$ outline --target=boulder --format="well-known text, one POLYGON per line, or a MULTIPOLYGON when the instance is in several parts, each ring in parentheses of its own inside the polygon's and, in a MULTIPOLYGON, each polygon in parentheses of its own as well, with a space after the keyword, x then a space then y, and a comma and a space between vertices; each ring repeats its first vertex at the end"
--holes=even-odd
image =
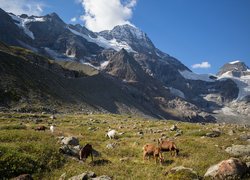
POLYGON ((243 141, 247 141, 250 140, 250 134, 244 134, 240 136, 239 139, 243 141))
POLYGON ((234 156, 249 156, 250 154, 250 145, 233 145, 230 147, 226 148, 226 149, 225 151, 230 154, 234 156))
POLYGON ((207 171, 204 176, 205 178, 216 179, 241 179, 247 172, 247 165, 239 159, 235 158, 229 158, 231 159, 221 161, 221 162, 217 164, 210 167, 207 171))
POLYGON ((79 150, 78 150, 71 146, 65 145, 64 145, 59 148, 59 152, 60 152, 69 156, 73 156, 79 158, 79 150))
POLYGON ((96 175, 94 172, 90 171, 86 172, 85 172, 76 176, 74 176, 68 179, 71 180, 84 180, 93 179, 97 176, 96 175))
POLYGON ((221 133, 220 131, 211 131, 213 132, 206 133, 206 137, 210 137, 213 138, 218 137, 222 134, 221 133))
POLYGON ((193 170, 193 169, 182 166, 178 166, 173 168, 169 171, 164 174, 167 176, 166 179, 173 179, 171 180, 177 179, 194 180, 199 180, 199 177, 196 171, 193 170))
POLYGON ((70 136, 72 137, 67 137, 63 138, 61 142, 62 142, 62 144, 75 146, 79 145, 79 141, 76 137, 70 136))

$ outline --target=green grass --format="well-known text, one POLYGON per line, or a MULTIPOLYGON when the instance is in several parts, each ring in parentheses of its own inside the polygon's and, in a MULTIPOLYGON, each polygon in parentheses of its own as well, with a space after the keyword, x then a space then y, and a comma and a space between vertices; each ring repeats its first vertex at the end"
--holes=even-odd
MULTIPOLYGON (((234 129, 236 133, 233 137, 223 133, 219 138, 204 138, 203 136, 214 128, 219 128, 213 124, 202 125, 171 121, 158 121, 145 119, 138 117, 125 116, 112 114, 108 115, 101 114, 95 115, 57 115, 57 120, 51 120, 48 115, 30 114, 14 114, 0 113, 0 172, 1 176, 8 178, 16 176, 22 173, 31 173, 35 179, 58 179, 65 172, 67 178, 77 175, 86 171, 93 171, 98 175, 107 175, 117 179, 166 179, 164 173, 174 167, 181 165, 193 169, 202 177, 210 166, 217 163, 230 157, 224 150, 227 146, 234 144, 245 144, 237 138, 244 132, 234 129), (92 166, 89 158, 85 163, 80 163, 73 159, 65 157, 59 154, 58 149, 61 145, 57 143, 56 137, 61 135, 78 137, 81 145, 88 143, 92 144, 93 148, 101 153, 101 157, 95 157, 94 160, 109 160, 111 163, 100 165, 92 166), (142 159, 142 148, 145 143, 153 143, 164 134, 172 139, 175 133, 168 130, 175 123, 183 131, 183 135, 176 138, 175 141, 180 150, 180 155, 177 157, 171 157, 169 152, 164 154, 166 162, 162 165, 156 164, 153 159, 144 162, 142 159), (56 124, 56 132, 52 135, 49 131, 43 132, 36 132, 33 128, 38 125, 32 122, 36 117, 42 120, 41 125, 47 125, 50 123, 56 124), (109 128, 125 133, 115 140, 110 140, 104 136, 109 128), (116 143, 115 149, 107 149, 106 145, 110 143, 116 143), (121 163, 120 158, 128 157, 128 160, 121 163), (144 133, 143 137, 137 134, 141 129, 144 133), (96 130, 89 130, 90 127, 96 130), (150 133, 151 130, 156 133, 150 133)), ((229 125, 219 127, 223 132, 227 132, 235 127, 229 125)), ((180 174, 180 178, 186 175, 180 174)), ((172 175, 169 175, 170 180, 172 175)))

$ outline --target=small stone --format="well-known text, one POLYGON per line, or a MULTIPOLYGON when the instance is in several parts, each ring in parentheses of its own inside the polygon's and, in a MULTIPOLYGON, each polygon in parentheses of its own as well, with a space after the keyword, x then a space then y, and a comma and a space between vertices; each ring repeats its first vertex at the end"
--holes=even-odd
POLYGON ((178 129, 176 125, 172 125, 170 128, 170 131, 176 131, 178 129))

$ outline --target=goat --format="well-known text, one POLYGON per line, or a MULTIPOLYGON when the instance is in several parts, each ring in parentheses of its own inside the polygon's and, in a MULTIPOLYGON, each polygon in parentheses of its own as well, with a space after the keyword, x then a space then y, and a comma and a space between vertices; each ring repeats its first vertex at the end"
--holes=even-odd
POLYGON ((52 124, 50 127, 51 134, 52 133, 54 133, 55 128, 52 124))
POLYGON ((88 144, 87 144, 82 148, 80 149, 79 154, 79 159, 82 160, 83 158, 84 162, 90 155, 93 162, 93 150, 92 145, 88 144))
POLYGON ((35 131, 45 131, 46 129, 46 127, 44 126, 39 126, 35 128, 35 131))
POLYGON ((169 140, 164 140, 158 139, 158 145, 161 151, 161 152, 165 152, 170 151, 171 155, 173 156, 173 155, 177 156, 179 154, 179 150, 174 142, 169 140))
POLYGON ((109 137, 109 139, 113 139, 117 138, 117 131, 115 130, 110 130, 106 135, 106 137, 109 137))
POLYGON ((159 159, 160 164, 161 163, 163 163, 164 159, 161 152, 159 147, 157 147, 153 144, 147 144, 143 146, 143 159, 144 161, 147 155, 149 160, 150 155, 151 157, 152 155, 155 159, 156 164, 157 163, 159 159))

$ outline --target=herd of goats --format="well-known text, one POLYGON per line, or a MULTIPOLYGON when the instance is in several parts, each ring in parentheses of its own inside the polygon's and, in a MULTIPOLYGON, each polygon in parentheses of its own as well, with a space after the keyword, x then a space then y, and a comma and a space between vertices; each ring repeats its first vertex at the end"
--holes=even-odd
MULTIPOLYGON (((161 163, 165 162, 164 161, 164 157, 162 153, 165 152, 170 151, 171 155, 173 156, 177 156, 179 152, 179 150, 176 145, 174 141, 170 140, 164 140, 160 138, 159 140, 158 138, 158 145, 148 143, 143 146, 143 160, 146 160, 146 156, 148 159, 153 156, 155 160, 156 163, 160 162, 161 163)), ((87 144, 79 150, 79 159, 85 161, 90 155, 93 162, 93 150, 92 145, 88 144, 87 144)), ((115 139, 117 137, 117 133, 118 134, 116 130, 109 130, 106 136, 111 139, 115 139)), ((37 131, 45 131, 47 128, 44 126, 39 126, 34 129, 37 131)), ((49 129, 53 134, 55 129, 55 128, 52 124, 49 129)))

